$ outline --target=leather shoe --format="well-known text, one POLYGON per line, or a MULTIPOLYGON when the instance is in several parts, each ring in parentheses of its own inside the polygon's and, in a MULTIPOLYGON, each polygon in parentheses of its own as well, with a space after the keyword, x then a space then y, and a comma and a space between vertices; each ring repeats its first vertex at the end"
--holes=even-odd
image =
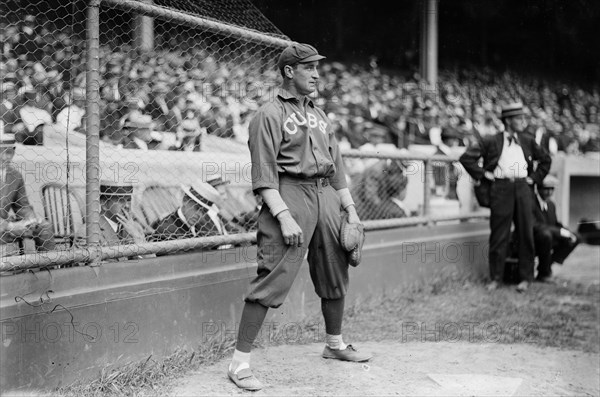
POLYGON ((547 276, 537 276, 535 280, 535 281, 543 283, 556 284, 554 278, 550 275, 547 276))
POLYGON ((496 281, 491 281, 488 285, 487 283, 486 290, 489 291, 493 291, 497 289, 498 289, 499 285, 500 284, 496 281))
POLYGON ((254 391, 261 390, 263 387, 262 383, 253 375, 252 371, 248 367, 240 370, 236 373, 230 370, 228 372, 228 377, 241 389, 250 391, 254 391))
POLYGON ((359 352, 351 345, 347 345, 346 349, 342 350, 336 349, 332 349, 328 346, 326 346, 322 354, 323 358, 332 359, 336 359, 344 361, 358 362, 362 362, 370 360, 373 356, 369 353, 359 352))
POLYGON ((517 286, 516 289, 517 291, 523 293, 521 292, 526 292, 529 286, 529 282, 525 281, 521 281, 517 286))

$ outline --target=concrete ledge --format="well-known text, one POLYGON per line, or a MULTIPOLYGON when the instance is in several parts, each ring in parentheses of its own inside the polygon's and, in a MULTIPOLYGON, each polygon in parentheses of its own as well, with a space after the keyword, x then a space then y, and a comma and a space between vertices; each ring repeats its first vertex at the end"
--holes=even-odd
MULTIPOLYGON (((256 271, 256 247, 250 246, 226 250, 189 253, 129 262, 109 263, 95 268, 80 267, 24 273, 0 278, 0 328, 2 339, 0 350, 0 382, 4 390, 28 387, 49 389, 82 378, 96 376, 102 368, 112 365, 121 365, 153 355, 156 359, 170 354, 178 347, 194 347, 216 333, 235 329, 243 304, 243 296, 256 271)), ((487 268, 488 223, 484 221, 456 223, 431 227, 427 226, 400 228, 368 232, 363 261, 359 267, 351 269, 349 303, 422 282, 446 271, 462 270, 484 275, 487 268)), ((270 313, 271 320, 282 323, 297 321, 317 312, 320 306, 308 274, 308 268, 304 265, 283 307, 270 313)))

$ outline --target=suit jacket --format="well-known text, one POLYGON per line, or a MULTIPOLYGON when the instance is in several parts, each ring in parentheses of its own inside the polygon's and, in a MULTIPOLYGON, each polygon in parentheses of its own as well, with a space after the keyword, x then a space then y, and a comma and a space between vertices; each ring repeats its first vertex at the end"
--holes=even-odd
MULTIPOLYGON (((99 220, 100 234, 100 246, 110 246, 119 245, 134 244, 134 239, 124 228, 117 233, 113 229, 105 216, 101 215, 99 220)), ((141 256, 120 257, 116 260, 123 261, 133 259, 150 258, 155 257, 155 254, 148 254, 141 256)), ((108 261, 114 261, 113 259, 108 261)))
MULTIPOLYGON (((216 236, 224 234, 220 232, 212 219, 207 215, 202 217, 196 226, 196 235, 193 234, 190 228, 179 216, 177 210, 164 217, 164 218, 154 222, 151 226, 155 230, 151 237, 151 241, 164 241, 187 238, 216 236)), ((220 217, 221 229, 228 232, 226 225, 220 217)))
MULTIPOLYGON (((472 144, 463 154, 459 160, 471 177, 479 181, 483 176, 485 171, 489 171, 493 173, 497 166, 503 149, 504 137, 504 133, 500 132, 494 135, 485 136, 479 141, 472 144), (479 158, 483 158, 483 166, 479 165, 479 158)), ((519 134, 518 139, 527 163, 528 176, 532 178, 534 183, 541 186, 543 180, 550 170, 551 162, 551 157, 545 150, 540 147, 530 135, 524 134, 519 134), (537 167, 534 171, 534 161, 537 161, 537 167)))
POLYGON ((551 200, 546 200, 547 206, 547 211, 544 212, 541 208, 538 198, 536 197, 534 208, 535 226, 546 226, 555 229, 559 230, 564 227, 557 219, 555 203, 551 200))
POLYGON ((17 220, 30 219, 35 218, 35 213, 28 200, 23 178, 19 171, 10 164, 6 166, 4 180, 0 184, 0 234, 5 233, 11 209, 16 216, 17 220))
POLYGON ((195 237, 190 228, 178 215, 176 210, 165 217, 154 222, 150 226, 155 230, 150 238, 151 241, 164 241, 187 238, 191 238, 195 237))

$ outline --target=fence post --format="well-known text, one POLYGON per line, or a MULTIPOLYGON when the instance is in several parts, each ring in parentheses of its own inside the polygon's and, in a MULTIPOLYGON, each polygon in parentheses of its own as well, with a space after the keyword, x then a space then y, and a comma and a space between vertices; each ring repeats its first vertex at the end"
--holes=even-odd
MULTIPOLYGON (((100 214, 99 191, 100 179, 99 152, 99 130, 100 126, 99 105, 99 16, 100 0, 89 0, 87 14, 87 53, 86 76, 86 129, 87 133, 86 144, 86 240, 88 248, 98 247, 100 239, 99 220, 100 214)), ((92 257, 91 262, 96 258, 92 257)))
POLYGON ((432 165, 430 160, 426 159, 424 162, 424 176, 423 181, 424 179, 423 202, 423 211, 422 216, 425 217, 429 216, 430 212, 430 202, 431 192, 430 181, 432 170, 432 165))

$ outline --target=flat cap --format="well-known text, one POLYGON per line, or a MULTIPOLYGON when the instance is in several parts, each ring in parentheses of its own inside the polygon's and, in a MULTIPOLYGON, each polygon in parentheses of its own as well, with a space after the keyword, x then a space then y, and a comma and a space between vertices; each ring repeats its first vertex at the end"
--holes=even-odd
POLYGON ((320 60, 325 58, 325 56, 320 55, 316 49, 316 48, 308 44, 294 43, 283 50, 279 58, 278 63, 278 67, 280 71, 287 65, 292 65, 298 63, 306 63, 320 60))

